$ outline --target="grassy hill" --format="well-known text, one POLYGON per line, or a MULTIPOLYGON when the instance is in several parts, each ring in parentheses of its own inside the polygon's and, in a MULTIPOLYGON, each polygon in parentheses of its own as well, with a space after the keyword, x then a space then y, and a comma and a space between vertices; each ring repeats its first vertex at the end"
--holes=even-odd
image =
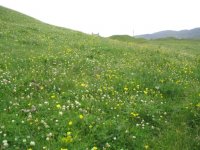
POLYGON ((142 43, 146 42, 146 40, 141 38, 135 38, 128 35, 112 35, 114 36, 110 36, 109 38, 115 40, 117 40, 123 42, 133 42, 142 43))
POLYGON ((111 39, 88 35, 71 30, 48 25, 29 17, 0 6, 0 121, 0 149, 23 149, 36 150, 40 149, 61 150, 78 150, 95 149, 117 150, 122 149, 126 150, 151 149, 173 150, 191 149, 195 150, 200 149, 200 41, 196 40, 176 40, 172 39, 149 41, 144 42, 132 41, 123 42, 111 39))

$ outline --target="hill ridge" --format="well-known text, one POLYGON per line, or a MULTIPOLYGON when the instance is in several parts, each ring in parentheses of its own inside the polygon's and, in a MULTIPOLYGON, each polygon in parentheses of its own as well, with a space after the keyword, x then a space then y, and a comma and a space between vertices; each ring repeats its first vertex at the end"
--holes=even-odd
POLYGON ((200 28, 194 28, 192 29, 187 29, 178 31, 172 30, 166 30, 157 32, 150 34, 137 35, 136 38, 154 39, 165 38, 170 38, 185 39, 200 39, 200 28))

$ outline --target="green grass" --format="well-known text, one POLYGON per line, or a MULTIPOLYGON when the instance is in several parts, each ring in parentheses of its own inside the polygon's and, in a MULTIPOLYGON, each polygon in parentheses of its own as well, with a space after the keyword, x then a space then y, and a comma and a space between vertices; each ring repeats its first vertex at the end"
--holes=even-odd
POLYGON ((112 35, 114 36, 110 36, 109 38, 115 40, 121 41, 124 42, 130 42, 145 43, 146 41, 147 40, 140 38, 135 38, 128 35, 112 35))
POLYGON ((0 149, 30 149, 37 150, 42 149, 59 150, 63 149, 74 150, 98 149, 115 150, 135 150, 139 149, 166 150, 200 150, 200 45, 198 40, 178 40, 174 39, 152 40, 146 41, 142 40, 121 40, 97 37, 66 29, 48 25, 21 14, 2 7, 0 7, 0 113, 0 149))

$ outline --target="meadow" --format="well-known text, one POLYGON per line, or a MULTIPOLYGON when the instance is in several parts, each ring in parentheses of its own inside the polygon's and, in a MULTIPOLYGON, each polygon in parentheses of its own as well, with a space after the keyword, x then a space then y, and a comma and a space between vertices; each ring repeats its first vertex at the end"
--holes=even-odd
POLYGON ((0 6, 0 149, 13 150, 115 150, 200 150, 200 40, 182 40, 172 39, 148 40, 119 38, 104 38, 46 24, 34 19, 0 6))

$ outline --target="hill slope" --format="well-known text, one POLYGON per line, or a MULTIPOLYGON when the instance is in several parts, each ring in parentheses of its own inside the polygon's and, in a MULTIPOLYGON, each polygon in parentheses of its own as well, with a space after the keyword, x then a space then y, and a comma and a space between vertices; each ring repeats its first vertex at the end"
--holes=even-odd
POLYGON ((179 39, 200 39, 200 28, 194 28, 196 29, 187 30, 175 31, 169 30, 158 32, 152 34, 148 34, 140 35, 136 36, 136 37, 148 39, 153 39, 166 38, 171 37, 179 39))
POLYGON ((115 40, 117 40, 123 42, 130 42, 141 43, 146 42, 146 40, 138 38, 135 38, 128 35, 112 35, 114 36, 110 36, 109 38, 115 40))
POLYGON ((200 42, 197 40, 165 40, 149 41, 142 44, 136 41, 126 42, 87 35, 82 33, 66 29, 48 25, 29 17, 8 9, 0 7, 0 118, 0 149, 75 149, 79 150, 92 149, 125 149, 129 150, 136 149, 192 149, 196 150, 200 148, 199 136, 200 130, 200 105, 199 101, 200 97, 200 54, 200 42))

